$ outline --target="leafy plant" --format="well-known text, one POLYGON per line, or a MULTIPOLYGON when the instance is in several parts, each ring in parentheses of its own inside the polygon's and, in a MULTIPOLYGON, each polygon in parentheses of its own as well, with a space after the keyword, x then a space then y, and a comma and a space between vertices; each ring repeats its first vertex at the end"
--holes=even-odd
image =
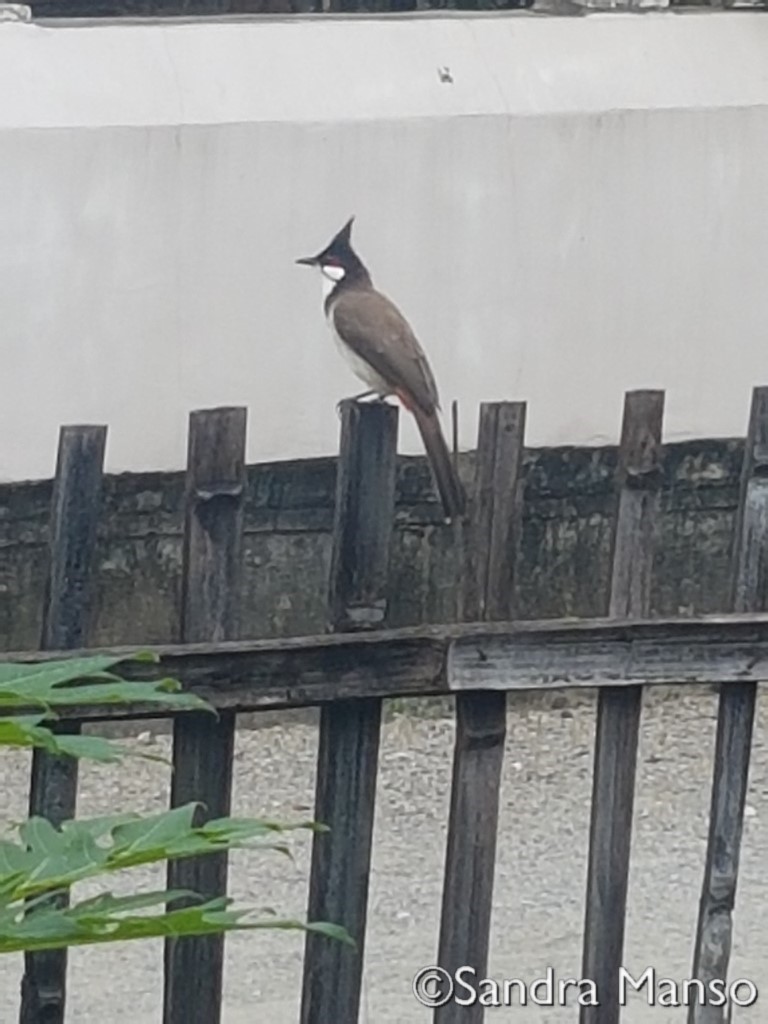
MULTIPOLYGON (((197 894, 180 890, 159 890, 118 897, 108 891, 65 907, 59 898, 74 883, 93 878, 107 878, 117 871, 182 857, 204 855, 240 847, 291 854, 281 835, 292 830, 320 830, 324 827, 308 821, 287 825, 258 819, 222 818, 195 825, 195 803, 150 816, 127 814, 64 822, 60 828, 37 816, 17 826, 18 839, 0 840, 0 953, 58 948, 65 946, 155 937, 197 935, 237 930, 269 928, 313 930, 351 944, 347 931, 333 924, 280 919, 265 910, 260 918, 248 909, 235 909, 226 897, 203 901, 197 894)), ((127 682, 111 671, 122 659, 106 656, 26 664, 0 663, 0 710, 37 708, 37 714, 17 714, 0 718, 0 745, 41 748, 51 754, 114 761, 134 752, 105 738, 57 733, 43 723, 55 721, 57 708, 115 703, 158 704, 158 711, 215 710, 199 697, 182 692, 177 681, 127 682)))

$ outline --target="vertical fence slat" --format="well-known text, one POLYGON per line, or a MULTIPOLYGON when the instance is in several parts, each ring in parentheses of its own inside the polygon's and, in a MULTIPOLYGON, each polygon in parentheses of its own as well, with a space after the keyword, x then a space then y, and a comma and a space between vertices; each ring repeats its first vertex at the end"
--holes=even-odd
MULTIPOLYGON (((735 901, 757 691, 756 684, 744 683, 730 686, 720 693, 707 851, 693 958, 693 976, 706 984, 715 979, 726 980, 730 958, 735 901)), ((764 611, 768 606, 768 386, 753 390, 749 428, 745 449, 740 499, 732 556, 732 607, 736 613, 764 611)), ((728 1007, 700 1005, 695 1000, 688 1012, 688 1024, 721 1024, 728 1019, 728 1007)))
MULTIPOLYGON (((189 425, 181 605, 181 637, 183 642, 234 640, 238 636, 241 589, 243 516, 245 488, 246 409, 237 407, 192 412, 189 425)), ((171 806, 178 806, 195 800, 203 804, 198 821, 230 814, 235 716, 227 713, 217 719, 206 713, 191 713, 174 721, 171 806)), ((223 935, 168 940, 165 945, 164 1024, 216 1024, 220 1020, 223 971, 223 935)), ((168 887, 193 890, 208 898, 226 893, 228 860, 226 853, 168 863, 168 887)))
MULTIPOLYGON (((460 965, 473 965, 479 978, 486 975, 491 920, 500 784, 506 732, 506 693, 482 692, 456 696, 456 732, 438 955, 438 964, 452 974, 460 965)), ((481 405, 474 492, 469 525, 470 549, 465 614, 469 621, 511 618, 514 605, 514 575, 521 516, 521 479, 526 404, 508 402, 481 405)), ((480 1024, 484 1018, 483 1006, 460 1007, 451 1001, 433 1012, 435 1024, 480 1024)))
MULTIPOLYGON (((352 1024, 358 1020, 362 975, 381 716, 381 699, 341 700, 321 708, 316 790, 315 819, 329 826, 330 832, 315 835, 313 843, 308 906, 308 918, 344 925, 357 942, 357 950, 309 932, 306 938, 301 1016, 302 1024, 327 1024, 336 1021, 352 1024)), ((345 631, 384 626, 394 505, 398 409, 383 403, 363 404, 350 401, 342 403, 341 441, 337 477, 332 560, 329 591, 330 629, 345 631)))
MULTIPOLYGON (((580 1024, 616 1024, 620 1020, 619 989, 619 969, 622 963, 638 739, 642 700, 642 686, 601 689, 598 697, 582 976, 595 981, 600 995, 600 1007, 581 1007, 580 1024)), ((658 517, 661 470, 664 393, 660 391, 639 391, 626 393, 618 466, 619 496, 615 529, 609 604, 610 617, 647 617, 649 613, 654 551, 654 534, 658 517)))
MULTIPOLYGON (((49 567, 44 605, 41 643, 42 649, 71 649, 84 646, 87 638, 92 568, 100 506, 104 454, 107 429, 103 426, 68 426, 61 429, 51 507, 49 549, 49 567)), ((65 1017, 67 950, 26 953, 20 1016, 21 1024, 61 1024, 65 1017)), ((77 790, 77 760, 65 757, 54 757, 36 749, 32 759, 29 816, 42 815, 57 824, 74 816, 77 790)), ((79 732, 79 724, 62 722, 57 728, 71 734, 79 732)))

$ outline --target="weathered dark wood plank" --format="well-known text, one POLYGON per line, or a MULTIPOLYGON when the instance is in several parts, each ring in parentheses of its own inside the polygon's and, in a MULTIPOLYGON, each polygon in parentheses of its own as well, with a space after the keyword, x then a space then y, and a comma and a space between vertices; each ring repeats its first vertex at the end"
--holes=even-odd
POLYGON ((380 628, 385 621, 394 496, 398 418, 398 409, 383 402, 367 403, 343 401, 340 408, 341 420, 340 452, 338 463, 328 604, 329 610, 328 629, 335 632, 380 628))
POLYGON ((466 621, 508 621, 514 618, 515 602, 515 573, 520 540, 522 503, 522 488, 521 483, 526 406, 522 401, 481 404, 470 531, 470 568, 466 604, 466 621))
MULTIPOLYGON (((459 693, 456 699, 456 731, 438 956, 438 964, 452 974, 462 965, 473 965, 479 978, 486 977, 492 909, 500 782, 506 732, 506 696, 505 692, 459 693)), ((514 577, 521 522, 521 474, 526 404, 508 402, 481 405, 474 490, 469 519, 470 554, 465 617, 478 620, 508 619, 514 606, 514 577)), ((481 1024, 485 1016, 483 1006, 461 1007, 451 1001, 433 1011, 435 1024, 481 1024)))
MULTIPOLYGON (((642 702, 642 686, 600 689, 598 697, 582 973, 583 978, 594 980, 601 995, 599 1006, 580 1008, 580 1024, 618 1024, 621 1016, 619 979, 622 966, 638 740, 642 702)), ((655 533, 658 519, 661 470, 664 393, 656 390, 626 393, 618 467, 618 511, 614 536, 609 615, 619 618, 641 618, 649 616, 655 533)))
MULTIPOLYGON (((241 590, 242 538, 245 473, 246 412, 245 408, 222 408, 191 413, 189 427, 181 606, 181 636, 187 641, 232 639, 238 635, 241 590)), ((201 801, 200 821, 230 814, 235 720, 234 714, 226 712, 218 720, 198 712, 174 720, 171 806, 201 801)), ((164 1024, 218 1024, 221 1013, 223 969, 223 935, 168 940, 165 945, 164 1024)), ((228 860, 224 854, 169 862, 167 875, 169 888, 190 889, 208 898, 226 893, 228 860)))
MULTIPOLYGON (((44 649, 75 648, 87 642, 91 589, 91 574, 101 502, 103 464, 107 429, 103 426, 65 426, 60 431, 56 471, 52 498, 49 531, 49 569, 43 613, 41 645, 44 649)), ((25 972, 22 980, 20 1024, 63 1024, 65 1016, 67 951, 61 950, 25 954, 25 972)), ((32 759, 29 816, 41 815, 56 824, 74 817, 77 791, 77 759, 56 757, 35 749, 32 759)), ((56 730, 77 733, 81 727, 73 721, 56 725, 56 730)), ((66 906, 66 898, 60 897, 58 903, 66 906)))
MULTIPOLYGON (((142 647, 96 648, 86 651, 14 652, 0 656, 2 662, 32 663, 97 653, 125 659, 118 671, 127 678, 139 681, 171 676, 222 711, 238 712, 319 705, 329 701, 355 697, 402 697, 447 694, 462 690, 554 690, 637 685, 734 685, 746 682, 768 682, 768 614, 616 622, 616 620, 555 620, 414 627, 368 633, 228 643, 142 647), (157 665, 129 661, 139 651, 150 651, 160 659, 157 665)), ((71 718, 91 721, 163 717, 169 709, 138 704, 72 708, 71 718)))
MULTIPOLYGON (((707 853, 693 958, 693 977, 707 984, 716 979, 727 980, 733 929, 733 921, 757 692, 757 684, 746 682, 721 692, 719 703, 707 853)), ((733 569, 733 608, 736 613, 762 611, 768 607, 768 386, 753 390, 750 420, 745 450, 740 503, 732 557, 733 569)), ((722 1024, 729 1019, 729 1008, 696 1004, 689 1007, 688 1024, 722 1024)))
MULTIPOLYGON (((344 925, 358 944, 356 950, 309 932, 306 939, 301 1014, 302 1024, 326 1024, 334 1019, 352 1024, 358 1020, 364 952, 381 715, 381 697, 341 701, 324 706, 321 713, 314 820, 327 824, 331 831, 313 837, 307 918, 344 925)), ((384 403, 365 404, 345 400, 341 408, 341 434, 329 593, 330 629, 365 630, 382 623, 386 618, 389 558, 394 506, 398 410, 384 403)))

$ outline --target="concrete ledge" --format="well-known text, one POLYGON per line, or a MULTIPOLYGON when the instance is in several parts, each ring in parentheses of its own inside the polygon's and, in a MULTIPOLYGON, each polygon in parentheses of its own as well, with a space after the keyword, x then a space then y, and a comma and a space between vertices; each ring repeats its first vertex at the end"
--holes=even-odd
POLYGON ((7 24, 0 30, 0 91, 16 99, 0 108, 0 128, 234 124, 245 122, 312 122, 490 115, 519 116, 607 111, 764 105, 768 99, 768 82, 764 74, 768 21, 760 12, 675 15, 666 12, 643 15, 598 13, 579 19, 502 14, 263 19, 7 24), (450 69, 450 82, 438 74, 441 67, 450 69))

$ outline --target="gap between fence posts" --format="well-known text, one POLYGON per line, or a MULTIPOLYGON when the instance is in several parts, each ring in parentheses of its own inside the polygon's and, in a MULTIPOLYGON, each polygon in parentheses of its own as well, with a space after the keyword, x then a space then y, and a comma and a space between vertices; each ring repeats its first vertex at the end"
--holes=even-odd
MULTIPOLYGON (((308 907, 309 921, 328 921, 346 927, 357 944, 356 950, 319 934, 307 933, 304 958, 301 1024, 329 1024, 332 1020, 352 1024, 358 1020, 365 939, 382 702, 379 697, 336 701, 321 708, 314 820, 328 826, 331 831, 313 836, 308 907)), ((349 400, 341 404, 341 436, 337 475, 332 556, 328 601, 330 630, 351 631, 383 627, 386 621, 389 561, 394 514, 398 409, 383 402, 360 403, 349 400)))
MULTIPOLYGON (((41 648, 45 650, 75 649, 85 646, 88 637, 93 565, 100 506, 107 427, 99 426, 63 426, 60 431, 56 469, 52 495, 49 534, 49 565, 43 609, 41 648)), ((21 989, 20 1024, 64 1024, 66 1002, 67 949, 27 953, 24 958, 25 968, 21 989)), ((36 748, 32 757, 29 816, 43 816, 56 825, 75 816, 79 762, 75 758, 54 756, 36 748)), ((80 723, 63 722, 53 730, 73 735, 80 732, 80 723)), ((60 897, 55 902, 65 907, 68 898, 60 897)))
MULTIPOLYGON (((181 598, 181 639, 186 642, 236 640, 239 630, 242 566, 242 542, 245 487, 246 408, 236 407, 192 412, 189 422, 181 598)), ((217 717, 205 712, 191 712, 174 719, 171 807, 201 801, 196 822, 230 815, 235 725, 235 714, 226 712, 217 717)), ((164 1024, 218 1024, 221 1016, 224 935, 166 939, 164 958, 164 1024)), ((168 862, 167 879, 168 888, 192 890, 205 898, 226 895, 228 856, 224 853, 168 862)))

